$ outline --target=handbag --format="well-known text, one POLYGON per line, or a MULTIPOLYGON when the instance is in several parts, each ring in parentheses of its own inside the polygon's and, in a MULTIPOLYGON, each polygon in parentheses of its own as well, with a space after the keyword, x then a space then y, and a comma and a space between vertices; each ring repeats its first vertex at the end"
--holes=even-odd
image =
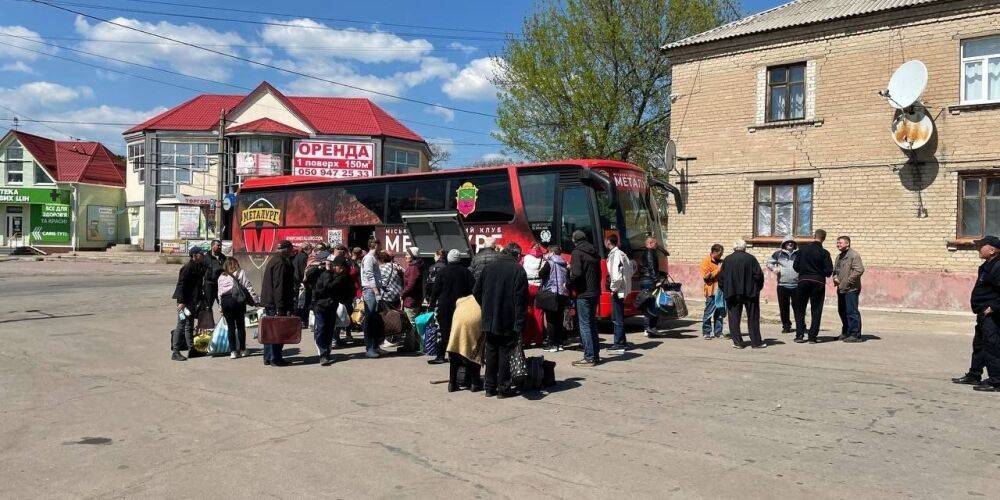
POLYGON ((343 303, 338 304, 336 315, 337 319, 335 324, 335 328, 345 328, 349 327, 351 323, 351 319, 348 313, 347 308, 343 303))
POLYGON ((519 334, 515 346, 511 349, 510 356, 510 370, 512 383, 518 387, 522 386, 528 375, 527 361, 523 349, 523 343, 519 334))
POLYGON ((211 307, 204 307, 198 314, 196 325, 196 330, 200 331, 203 330, 207 330, 211 331, 215 329, 216 325, 213 312, 211 307))
POLYGON ((683 294, 679 291, 670 290, 670 291, 665 292, 670 298, 674 312, 675 318, 679 319, 687 316, 688 312, 683 294))
POLYGON ((649 291, 640 291, 636 296, 634 301, 634 305, 637 310, 645 310, 650 302, 653 300, 653 294, 649 291))
POLYGON ((218 322, 212 335, 208 350, 208 354, 215 356, 225 355, 230 351, 229 338, 229 332, 227 324, 224 318, 218 322))
POLYGON ((560 306, 560 297, 557 293, 547 290, 541 289, 536 293, 535 300, 535 305, 544 311, 549 312, 555 312, 559 310, 560 306))
POLYGON ((297 344, 301 342, 301 336, 302 324, 301 319, 295 316, 265 316, 260 319, 259 336, 259 340, 261 344, 297 344))

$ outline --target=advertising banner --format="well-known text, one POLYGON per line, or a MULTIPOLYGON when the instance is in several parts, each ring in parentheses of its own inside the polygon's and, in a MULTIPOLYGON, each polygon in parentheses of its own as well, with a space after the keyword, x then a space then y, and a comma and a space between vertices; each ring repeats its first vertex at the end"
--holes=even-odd
POLYGON ((200 225, 202 212, 200 206, 184 206, 182 205, 177 207, 178 219, 178 237, 181 239, 196 239, 200 237, 200 225))
POLYGON ((247 177, 277 176, 282 174, 282 164, 280 155, 265 153, 250 153, 242 152, 236 154, 236 174, 240 176, 247 177))
POLYGON ((87 208, 86 240, 91 241, 117 241, 117 222, 116 207, 108 206, 98 206, 90 205, 87 208))
POLYGON ((70 202, 70 191, 50 188, 22 188, 0 187, 0 203, 53 204, 63 204, 68 205, 70 202))
POLYGON ((293 175, 335 178, 366 178, 375 176, 375 144, 371 142, 353 142, 335 141, 304 140, 294 142, 293 175))
POLYGON ((71 221, 70 206, 63 204, 46 204, 31 206, 31 243, 35 245, 44 244, 69 244, 71 240, 71 221))

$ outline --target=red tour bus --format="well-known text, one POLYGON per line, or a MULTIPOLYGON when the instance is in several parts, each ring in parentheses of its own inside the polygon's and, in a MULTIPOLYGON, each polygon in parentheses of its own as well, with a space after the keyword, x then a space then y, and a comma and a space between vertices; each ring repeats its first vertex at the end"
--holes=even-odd
MULTIPOLYGON (((618 233, 623 248, 630 256, 644 249, 645 238, 650 235, 663 242, 665 222, 660 215, 666 201, 662 193, 670 192, 681 210, 681 195, 674 186, 650 180, 645 172, 632 164, 609 160, 570 160, 553 162, 451 170, 360 179, 335 179, 293 176, 248 179, 238 193, 233 225, 233 252, 254 281, 260 283, 261 270, 279 241, 287 239, 295 244, 321 242, 366 248, 370 237, 375 236, 387 250, 398 254, 415 245, 422 257, 432 257, 436 249, 457 249, 467 258, 489 237, 496 237, 500 243, 516 242, 526 249, 536 242, 546 245, 560 244, 567 260, 572 249, 571 233, 582 229, 604 258, 603 237, 618 233)), ((600 298, 599 317, 610 317, 610 299, 606 289, 600 298)), ((661 270, 666 270, 666 253, 660 252, 661 270)), ((634 314, 628 300, 628 314, 634 314)))

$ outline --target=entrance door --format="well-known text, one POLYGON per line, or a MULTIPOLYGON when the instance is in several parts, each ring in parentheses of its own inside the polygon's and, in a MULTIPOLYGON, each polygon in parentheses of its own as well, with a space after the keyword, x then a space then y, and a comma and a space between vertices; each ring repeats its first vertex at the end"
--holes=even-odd
POLYGON ((5 222, 5 240, 9 243, 15 240, 20 240, 23 236, 23 213, 11 213, 9 209, 15 207, 9 207, 5 222))

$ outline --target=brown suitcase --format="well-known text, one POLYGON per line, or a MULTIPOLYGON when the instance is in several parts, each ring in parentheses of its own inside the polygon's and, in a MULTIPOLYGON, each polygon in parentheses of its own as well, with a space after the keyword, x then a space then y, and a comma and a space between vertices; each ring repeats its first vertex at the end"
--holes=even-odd
POLYGON ((262 344, 299 344, 301 340, 302 322, 297 316, 265 316, 260 318, 259 327, 259 342, 262 344))

